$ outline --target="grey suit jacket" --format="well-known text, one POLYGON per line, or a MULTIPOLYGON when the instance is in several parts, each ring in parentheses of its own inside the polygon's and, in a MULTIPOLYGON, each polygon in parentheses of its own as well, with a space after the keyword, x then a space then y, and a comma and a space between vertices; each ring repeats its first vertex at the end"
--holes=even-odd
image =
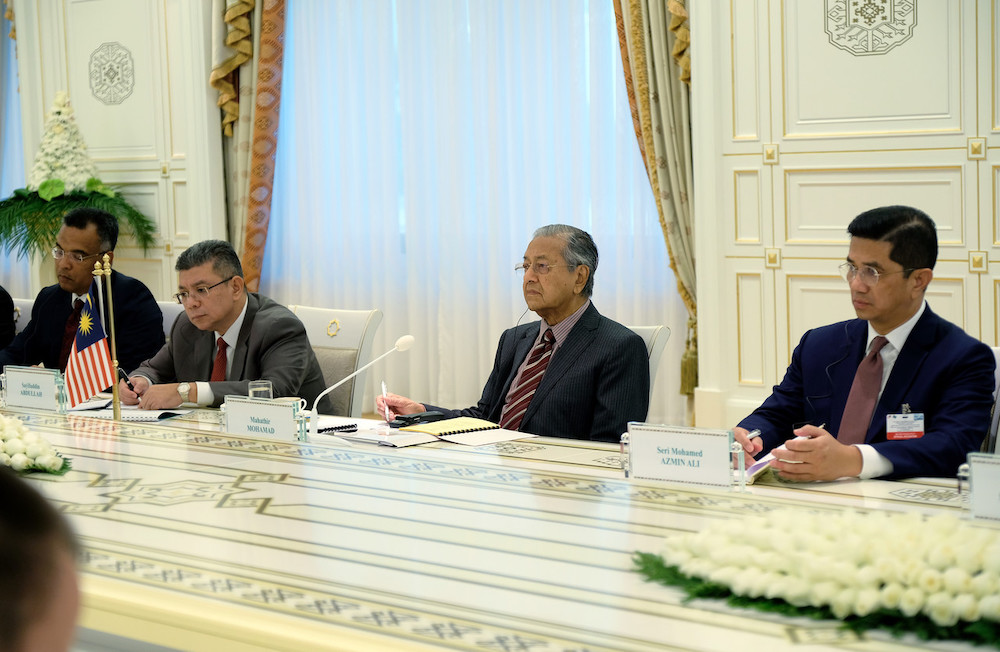
MULTIPOLYGON (((642 338, 629 329, 601 315, 592 303, 554 354, 525 414, 518 430, 538 435, 617 442, 629 421, 644 421, 647 415, 650 385, 648 355, 642 338)), ((463 410, 446 410, 433 406, 426 406, 428 410, 440 410, 451 416, 471 416, 499 422, 506 395, 519 367, 530 351, 538 334, 540 322, 536 321, 506 330, 501 336, 493 369, 477 405, 463 410)))
MULTIPOLYGON (((212 406, 220 406, 226 395, 247 395, 249 380, 267 379, 272 382, 275 397, 296 396, 306 399, 308 409, 326 386, 320 366, 308 340, 303 324, 291 311, 270 299, 255 293, 247 293, 247 312, 234 349, 230 374, 226 381, 208 383, 214 395, 212 406)), ((145 361, 131 373, 145 376, 156 384, 162 383, 208 381, 213 361, 214 333, 200 330, 189 321, 186 313, 181 313, 172 327, 170 341, 152 358, 145 361)), ((324 399, 320 405, 320 411, 329 412, 330 404, 324 399)))

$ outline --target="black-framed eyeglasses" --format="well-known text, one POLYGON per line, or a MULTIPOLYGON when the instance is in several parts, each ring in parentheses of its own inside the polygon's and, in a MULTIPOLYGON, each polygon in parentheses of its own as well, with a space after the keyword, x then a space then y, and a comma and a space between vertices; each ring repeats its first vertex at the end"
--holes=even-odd
POLYGON ((860 267, 856 266, 849 262, 845 262, 838 267, 842 276, 849 284, 856 278, 860 278, 861 282, 870 287, 874 287, 878 282, 880 277, 892 274, 913 272, 915 268, 911 268, 887 272, 881 272, 873 267, 865 265, 860 267))
POLYGON ((67 252, 57 246, 51 250, 52 259, 59 260, 65 257, 69 257, 69 259, 77 263, 81 263, 88 259, 97 257, 109 252, 102 251, 94 254, 86 255, 76 252, 67 252))
POLYGON ((193 289, 191 292, 185 291, 180 292, 173 295, 177 302, 182 305, 191 298, 195 297, 201 300, 207 297, 210 291, 211 290, 233 279, 236 276, 231 276, 216 283, 210 286, 199 286, 193 289))
POLYGON ((559 264, 551 264, 544 262, 540 262, 530 263, 525 262, 515 265, 514 269, 516 273, 523 274, 530 268, 536 275, 547 275, 553 268, 560 267, 566 267, 575 268, 577 265, 559 264))

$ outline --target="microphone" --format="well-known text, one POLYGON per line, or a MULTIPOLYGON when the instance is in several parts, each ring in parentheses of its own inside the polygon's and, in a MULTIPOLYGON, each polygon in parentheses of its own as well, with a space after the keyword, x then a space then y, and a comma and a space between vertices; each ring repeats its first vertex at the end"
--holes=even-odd
POLYGON ((311 411, 310 420, 310 430, 312 435, 316 435, 318 427, 318 404, 322 398, 334 390, 392 353, 396 351, 405 351, 411 348, 414 342, 414 336, 408 334, 400 337, 396 340, 394 347, 380 356, 345 377, 319 394, 315 400, 311 411))

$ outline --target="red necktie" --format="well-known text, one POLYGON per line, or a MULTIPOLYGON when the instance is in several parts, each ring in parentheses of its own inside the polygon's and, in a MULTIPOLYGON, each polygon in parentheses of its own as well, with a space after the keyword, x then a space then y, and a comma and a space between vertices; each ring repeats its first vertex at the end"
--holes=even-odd
POLYGON ((860 444, 864 443, 881 388, 883 369, 883 363, 879 352, 889 342, 885 337, 877 336, 872 343, 871 351, 859 364, 845 407, 837 438, 843 444, 860 444))
POLYGON ((59 361, 59 369, 65 371, 70 353, 78 330, 80 317, 83 305, 83 301, 77 298, 74 302, 74 309, 67 320, 64 331, 59 361))
POLYGON ((517 430, 536 390, 540 383, 550 360, 555 340, 552 330, 548 328, 543 335, 542 339, 532 350, 522 374, 519 383, 504 407, 501 416, 500 424, 502 428, 510 430, 517 430))
POLYGON ((226 381, 226 372, 227 360, 226 351, 227 345, 221 336, 218 340, 218 351, 214 361, 210 378, 210 382, 226 381))

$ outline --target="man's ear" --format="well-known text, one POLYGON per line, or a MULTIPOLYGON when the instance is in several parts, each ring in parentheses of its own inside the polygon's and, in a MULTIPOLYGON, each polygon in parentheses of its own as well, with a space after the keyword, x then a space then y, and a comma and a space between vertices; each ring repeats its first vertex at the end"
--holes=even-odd
POLYGON ((238 296, 244 292, 245 288, 245 280, 240 276, 234 276, 233 281, 233 288, 234 296, 238 296))
POLYGON ((576 280, 574 286, 574 293, 579 294, 581 293, 586 285, 590 275, 590 268, 584 265, 580 265, 576 267, 576 280))
POLYGON ((925 292, 933 277, 933 270, 930 268, 920 268, 911 272, 911 279, 914 283, 914 289, 921 292, 925 292))

